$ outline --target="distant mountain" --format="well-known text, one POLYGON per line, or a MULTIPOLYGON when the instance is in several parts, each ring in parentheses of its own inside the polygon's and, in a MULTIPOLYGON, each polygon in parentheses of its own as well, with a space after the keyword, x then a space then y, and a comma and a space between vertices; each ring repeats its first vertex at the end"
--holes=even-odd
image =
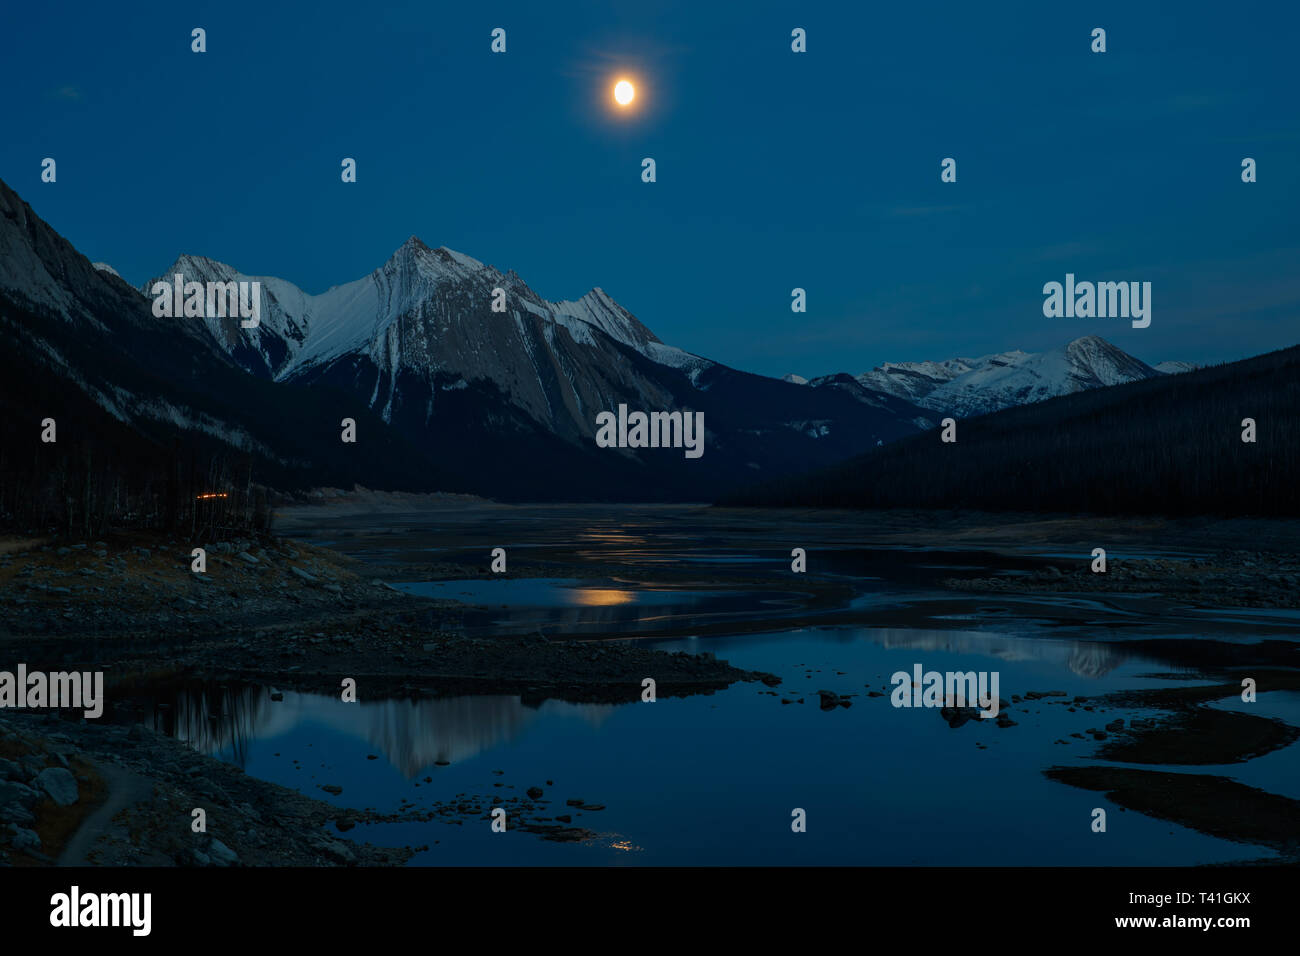
MULTIPOLYGON (((1014 368, 1031 355, 1022 351, 1012 351, 970 359, 958 358, 935 362, 931 361, 888 363, 855 378, 860 384, 907 398, 921 405, 938 390, 973 372, 1004 368, 1014 368)), ((817 383, 823 379, 813 379, 817 383)))
POLYGON ((1173 375, 1151 375, 1126 384, 1086 390, 958 422, 955 443, 944 443, 937 431, 895 442, 816 473, 767 483, 720 498, 720 504, 792 507, 927 508, 1070 513, 1300 515, 1300 352, 1300 345, 1254 358, 1173 375), (1254 420, 1255 442, 1242 441, 1244 419, 1254 420))
MULTIPOLYGON (((1099 387, 1118 384, 1195 369, 1187 363, 1168 362, 1152 368, 1096 335, 1078 338, 1057 349, 1035 354, 1017 350, 970 358, 957 358, 941 361, 887 363, 854 378, 863 389, 898 396, 936 413, 936 417, 952 416, 964 418, 1099 387)), ((846 374, 817 377, 808 382, 814 388, 830 386, 846 390, 846 374)))
POLYGON ((991 359, 940 385, 924 397, 923 405, 959 417, 968 417, 1095 388, 1152 378, 1158 374, 1154 369, 1097 336, 1090 335, 1072 341, 1060 348, 1036 354, 1015 352, 991 359))

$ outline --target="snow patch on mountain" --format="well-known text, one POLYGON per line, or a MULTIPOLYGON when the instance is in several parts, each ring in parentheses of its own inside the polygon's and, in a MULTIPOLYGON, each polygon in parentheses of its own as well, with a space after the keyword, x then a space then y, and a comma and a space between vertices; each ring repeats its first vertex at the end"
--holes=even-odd
POLYGON ((826 420, 816 420, 814 421, 792 421, 785 424, 789 427, 806 435, 811 438, 820 438, 831 434, 830 422, 826 420))
POLYGON ((58 368, 57 374, 75 385, 93 401, 118 420, 128 424, 131 420, 131 415, 123 407, 102 389, 88 381, 50 342, 38 337, 32 337, 32 345, 50 364, 58 368))
POLYGON ((645 345, 643 354, 656 363, 680 370, 686 375, 693 385, 700 387, 699 380, 702 373, 715 366, 716 362, 672 346, 668 346, 656 340, 645 345))
POLYGON ((611 298, 598 286, 576 301, 547 302, 555 321, 567 327, 572 327, 571 320, 576 319, 600 330, 614 339, 645 353, 648 344, 661 342, 654 334, 611 298))

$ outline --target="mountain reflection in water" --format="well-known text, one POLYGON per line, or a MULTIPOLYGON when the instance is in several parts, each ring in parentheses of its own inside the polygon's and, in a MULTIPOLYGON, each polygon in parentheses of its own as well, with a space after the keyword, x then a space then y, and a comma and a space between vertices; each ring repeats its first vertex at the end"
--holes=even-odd
MULTIPOLYGON (((517 695, 500 695, 342 702, 337 696, 284 691, 282 700, 272 700, 271 687, 210 685, 182 689, 155 711, 154 728, 175 737, 208 754, 220 754, 243 767, 251 740, 278 737, 307 724, 365 741, 408 779, 437 762, 455 763, 514 739, 543 714, 575 716, 598 728, 617 705, 578 704, 549 700, 538 708, 525 706, 517 695)), ((1031 661, 1050 663, 1081 677, 1102 678, 1129 657, 1114 645, 975 632, 896 629, 829 629, 818 631, 823 639, 847 643, 867 641, 887 650, 906 648, 922 652, 983 656, 1002 662, 1031 661)), ((761 663, 764 648, 773 635, 756 635, 710 642, 724 653, 731 642, 746 643, 761 663)), ((696 642, 671 642, 674 650, 696 642)))
POLYGON ((365 741, 408 779, 437 762, 456 763, 516 737, 544 713, 569 714, 598 727, 614 706, 547 701, 539 708, 525 706, 518 696, 501 695, 423 699, 397 699, 344 703, 336 696, 285 691, 282 700, 273 701, 268 687, 248 686, 237 688, 200 688, 177 693, 171 707, 157 711, 154 728, 177 738, 206 754, 227 753, 234 764, 244 767, 250 741, 280 736, 308 724, 365 741))

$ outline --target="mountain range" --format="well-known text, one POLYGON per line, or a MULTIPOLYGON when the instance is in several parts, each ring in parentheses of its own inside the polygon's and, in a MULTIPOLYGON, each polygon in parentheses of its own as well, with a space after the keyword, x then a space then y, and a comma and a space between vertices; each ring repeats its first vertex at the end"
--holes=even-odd
POLYGON ((956 358, 940 361, 887 363, 861 375, 833 374, 810 379, 791 374, 783 380, 814 387, 891 394, 944 416, 969 417, 1091 389, 1195 370, 1194 364, 1167 361, 1151 367, 1101 338, 1091 334, 1076 339, 1056 349, 1038 353, 1017 350, 970 358, 956 358))
POLYGON ((1162 379, 1188 368, 1172 362, 1151 367, 1094 335, 1044 353, 1010 351, 973 359, 891 363, 860 375, 773 378, 750 374, 668 345, 600 287, 574 300, 547 300, 514 274, 412 236, 372 273, 314 295, 281 278, 251 276, 210 258, 187 254, 137 290, 105 262, 91 263, 0 181, 0 338, 2 361, 0 472, 16 469, 25 476, 0 488, 0 513, 39 498, 54 508, 71 478, 95 465, 111 496, 117 467, 148 487, 175 481, 185 458, 193 484, 203 465, 229 483, 236 458, 246 478, 287 490, 325 485, 467 492, 509 500, 709 500, 737 488, 826 469, 859 453, 928 431, 947 415, 963 418, 1118 384, 1162 379), (622 406, 638 411, 703 411, 706 435, 704 457, 691 460, 672 448, 597 448, 595 416, 622 406), (259 324, 245 329, 237 318, 162 318, 153 314, 150 289, 180 273, 187 282, 259 282, 262 298, 259 324), (61 459, 52 445, 28 460, 44 418, 58 418, 61 459), (357 443, 340 440, 344 418, 356 421, 357 443), (46 487, 56 473, 62 492, 46 487))
MULTIPOLYGON (((0 338, 4 344, 4 447, 20 449, 6 463, 21 468, 46 416, 59 419, 58 445, 42 449, 31 489, 56 472, 66 484, 71 458, 52 463, 56 452, 77 445, 84 461, 136 461, 141 483, 165 462, 174 476, 178 455, 198 460, 220 448, 247 458, 258 479, 285 489, 329 485, 470 492, 509 500, 706 500, 734 484, 830 464, 866 447, 916 433, 935 424, 925 409, 894 395, 811 390, 728 367, 667 345, 599 288, 573 301, 543 299, 516 275, 411 237, 369 275, 314 296, 273 276, 259 279, 263 300, 259 325, 245 330, 237 319, 155 317, 148 293, 130 286, 106 263, 93 264, 0 182, 0 338), (595 416, 623 405, 641 411, 703 411, 706 437, 703 459, 688 459, 676 448, 597 448, 595 416), (357 443, 341 442, 343 418, 356 420, 357 443), (505 294, 506 312, 492 310, 498 288, 505 294)), ((182 273, 186 281, 253 281, 231 267, 200 256, 182 256, 161 277, 182 273)), ((28 499, 14 489, 10 504, 28 499)))
POLYGON ((259 326, 248 330, 229 317, 201 319, 211 340, 240 368, 259 379, 301 388, 330 387, 352 397, 421 448, 448 450, 461 475, 458 489, 504 498, 701 498, 738 483, 836 461, 869 443, 886 442, 934 424, 920 407, 890 394, 845 395, 809 392, 671 347, 598 287, 576 300, 545 300, 519 277, 444 247, 432 248, 413 236, 371 274, 313 296, 279 277, 251 276, 208 258, 185 255, 140 291, 178 274, 197 282, 260 282, 264 299, 259 326), (705 466, 667 449, 596 449, 593 439, 596 414, 621 406, 649 412, 689 409, 705 413, 705 466), (505 311, 492 309, 499 292, 505 311))

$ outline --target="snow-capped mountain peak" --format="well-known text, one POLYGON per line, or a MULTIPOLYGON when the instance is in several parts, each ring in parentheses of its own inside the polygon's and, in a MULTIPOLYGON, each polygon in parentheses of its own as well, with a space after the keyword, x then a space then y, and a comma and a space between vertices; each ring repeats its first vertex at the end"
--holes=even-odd
POLYGON ((1059 348, 1040 353, 1006 353, 993 357, 935 388, 919 403, 933 410, 949 414, 970 416, 1094 388, 1154 377, 1158 372, 1097 336, 1091 335, 1074 340, 1059 348))
POLYGON ((486 271, 496 272, 483 263, 473 258, 442 246, 431 248, 417 236, 411 236, 396 250, 385 265, 379 271, 398 272, 405 270, 413 270, 430 279, 447 278, 465 279, 486 271))
MULTIPOLYGON (((1039 353, 1014 350, 972 358, 956 358, 939 361, 889 362, 855 378, 865 388, 894 395, 944 415, 972 416, 1101 386, 1114 385, 1156 376, 1161 373, 1096 335, 1086 335, 1055 349, 1039 353)), ((824 376, 812 380, 813 387, 832 385, 843 388, 845 383, 838 376, 824 376)))
POLYGON ((466 315, 495 316, 490 307, 497 287, 506 291, 506 316, 536 315, 548 323, 566 328, 576 340, 591 343, 594 329, 663 363, 679 367, 688 359, 703 361, 662 345, 654 334, 598 286, 576 301, 549 302, 538 295, 512 270, 504 274, 477 259, 442 246, 434 248, 412 235, 377 269, 365 277, 312 295, 282 278, 246 275, 233 267, 204 256, 183 254, 162 275, 145 283, 141 290, 148 294, 156 281, 170 282, 177 273, 187 282, 259 281, 263 297, 260 327, 247 330, 228 318, 205 318, 211 333, 226 350, 252 372, 284 380, 308 367, 322 365, 349 353, 370 353, 374 359, 394 346, 380 341, 401 317, 418 314, 445 323, 466 315))

